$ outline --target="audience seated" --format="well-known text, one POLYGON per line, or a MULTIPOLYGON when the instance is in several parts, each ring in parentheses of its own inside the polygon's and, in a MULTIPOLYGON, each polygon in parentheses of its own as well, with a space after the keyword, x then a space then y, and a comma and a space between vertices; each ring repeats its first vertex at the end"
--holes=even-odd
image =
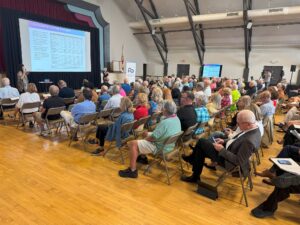
MULTIPOLYGON (((144 134, 145 140, 136 140, 128 142, 129 151, 129 155, 130 165, 127 169, 119 171, 119 176, 126 178, 138 178, 138 172, 136 166, 136 161, 139 154, 155 154, 158 150, 162 148, 164 141, 171 136, 176 134, 181 131, 180 119, 176 115, 176 108, 177 110, 176 104, 172 101, 165 101, 163 107, 163 114, 165 118, 159 123, 153 132, 145 132, 144 134)), ((167 146, 163 149, 166 153, 174 149, 175 143, 167 146)))
POLYGON ((106 85, 102 85, 101 88, 101 93, 99 97, 98 98, 99 109, 101 110, 105 107, 101 104, 103 104, 103 102, 107 102, 111 97, 108 93, 108 87, 106 85))
POLYGON ((257 92, 256 82, 254 81, 250 81, 249 83, 249 87, 245 94, 246 95, 251 96, 249 97, 254 98, 256 96, 257 92))
POLYGON ((179 105, 180 102, 181 92, 179 88, 180 87, 180 83, 181 82, 177 81, 173 84, 172 93, 171 91, 172 97, 173 99, 177 106, 178 105, 179 105))
POLYGON ((110 98, 104 108, 105 109, 117 108, 120 107, 120 104, 122 97, 120 94, 120 87, 118 85, 114 85, 111 90, 112 97, 110 98))
POLYGON ((180 102, 181 108, 178 110, 177 115, 181 123, 182 131, 186 131, 189 127, 195 125, 197 122, 197 117, 194 106, 193 105, 194 98, 194 94, 190 91, 186 92, 183 92, 181 96, 181 104, 180 102))
MULTIPOLYGON (((208 122, 210 118, 210 117, 209 113, 206 107, 206 96, 204 95, 199 95, 197 99, 196 97, 196 104, 195 109, 197 117, 197 123, 201 123, 208 122)), ((194 133, 197 135, 198 135, 204 132, 204 129, 199 127, 194 133)))
MULTIPOLYGON (((44 100, 43 104, 39 112, 34 113, 34 117, 40 128, 41 135, 44 136, 48 134, 43 131, 45 131, 44 124, 44 120, 49 109, 52 108, 61 107, 65 106, 64 100, 62 98, 58 97, 59 92, 59 88, 57 86, 53 85, 52 84, 49 88, 50 97, 44 100)), ((55 120, 60 118, 60 114, 56 115, 54 115, 48 116, 47 120, 55 120)))
POLYGON ((83 93, 84 101, 79 103, 75 104, 71 111, 71 112, 63 110, 60 114, 65 120, 67 125, 68 125, 72 128, 75 128, 79 123, 80 118, 84 115, 94 113, 96 112, 96 105, 91 101, 92 99, 93 93, 92 95, 92 90, 88 88, 84 88, 82 92, 83 93))
POLYGON ((231 138, 227 140, 220 139, 216 139, 216 143, 212 143, 206 139, 200 139, 197 144, 193 150, 192 154, 187 156, 183 155, 184 160, 192 165, 193 174, 190 176, 182 176, 182 180, 186 182, 190 182, 194 183, 200 180, 200 175, 201 175, 205 160, 205 158, 210 158, 213 162, 217 162, 221 166, 228 170, 232 169, 236 166, 241 166, 243 173, 248 173, 249 169, 249 158, 254 151, 260 146, 261 135, 257 126, 254 114, 249 110, 242 110, 238 115, 237 119, 239 128, 241 132, 237 133, 231 138))
MULTIPOLYGON (((99 139, 99 146, 92 154, 92 155, 97 156, 103 154, 104 150, 105 139, 109 141, 116 141, 116 146, 119 147, 121 146, 121 139, 125 138, 130 134, 126 133, 121 133, 121 128, 122 124, 130 122, 134 120, 133 110, 133 105, 131 101, 128 97, 122 97, 124 98, 120 98, 120 104, 119 106, 121 110, 121 113, 117 120, 113 124, 109 125, 105 124, 102 124, 97 127, 96 137, 99 139)), ((118 86, 114 86, 113 90, 118 90, 118 86)))
MULTIPOLYGON (((27 91, 25 93, 21 94, 18 102, 16 105, 15 118, 20 111, 22 107, 25 103, 29 103, 40 102, 40 96, 38 95, 36 85, 33 83, 29 83, 27 87, 27 91)), ((38 108, 34 108, 30 109, 25 109, 21 112, 25 114, 30 114, 39 110, 38 108)), ((33 127, 33 124, 30 120, 30 127, 33 127)))
MULTIPOLYGON (((240 92, 239 92, 237 84, 233 84, 232 87, 231 95, 232 101, 232 103, 237 103, 241 96, 240 92)), ((234 105, 231 107, 231 111, 235 111, 236 109, 236 105, 234 105)))
POLYGON ((62 98, 75 98, 75 93, 73 89, 68 87, 67 88, 67 84, 64 80, 60 80, 59 79, 58 86, 60 89, 59 94, 58 96, 62 98))
MULTIPOLYGON (((92 92, 92 102, 94 102, 96 104, 98 100, 98 95, 96 91, 95 92, 93 83, 89 82, 84 82, 84 85, 82 91, 85 88, 89 88, 92 92)), ((83 102, 85 100, 82 92, 81 92, 77 99, 77 103, 83 102)))
POLYGON ((223 96, 221 102, 221 108, 223 108, 232 104, 231 95, 231 89, 229 88, 223 88, 222 92, 223 94, 223 96))
MULTIPOLYGON (((3 87, 1 88, 0 89, 0 99, 4 99, 11 98, 19 97, 20 95, 18 89, 15 88, 10 86, 10 80, 7 78, 2 78, 2 83, 3 87)), ((16 106, 14 105, 12 106, 3 106, 3 108, 13 108, 16 106)), ((0 119, 3 119, 3 113, 4 112, 0 111, 0 119)))
MULTIPOLYGON (((290 194, 295 193, 300 194, 300 176, 289 173, 282 170, 274 164, 270 169, 265 170, 262 172, 257 172, 256 175, 270 179, 262 181, 275 187, 273 191, 266 200, 257 207, 251 211, 252 215, 258 218, 262 218, 270 216, 274 214, 278 207, 278 203, 285 200, 285 199, 289 198, 290 194)), ((277 156, 276 158, 292 158, 295 162, 300 163, 300 150, 299 145, 295 146, 291 145, 286 145, 282 150, 277 156)))
POLYGON ((128 78, 126 78, 125 77, 124 82, 125 83, 121 84, 122 89, 125 91, 127 96, 128 96, 131 90, 131 86, 129 84, 128 78))
POLYGON ((204 94, 208 97, 206 98, 210 98, 211 94, 212 94, 211 91, 210 85, 211 83, 209 79, 205 79, 204 82, 204 94))
POLYGON ((151 115, 155 112, 160 112, 162 111, 163 103, 163 93, 161 89, 157 87, 153 89, 150 102, 149 103, 150 107, 148 111, 148 114, 151 115))

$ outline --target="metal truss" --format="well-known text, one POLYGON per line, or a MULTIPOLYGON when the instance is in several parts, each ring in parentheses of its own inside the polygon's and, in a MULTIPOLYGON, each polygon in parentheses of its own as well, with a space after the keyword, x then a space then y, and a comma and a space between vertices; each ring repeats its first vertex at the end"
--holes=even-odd
POLYGON ((253 25, 251 20, 249 20, 248 14, 248 10, 251 10, 252 8, 252 0, 243 0, 243 13, 244 31, 244 40, 245 58, 245 64, 243 76, 244 80, 246 80, 247 82, 249 75, 249 56, 251 51, 252 41, 252 29, 253 25))
POLYGON ((183 0, 185 4, 189 21, 191 28, 192 33, 196 47, 197 52, 200 64, 202 66, 204 62, 204 56, 205 48, 204 35, 203 28, 201 24, 194 24, 193 19, 193 15, 200 15, 200 11, 199 7, 198 0, 190 1, 192 0, 183 0), (198 30, 199 32, 199 33, 197 32, 198 30))
POLYGON ((152 0, 148 0, 150 4, 151 9, 147 9, 143 6, 144 0, 135 0, 136 3, 141 12, 144 19, 147 27, 155 44, 164 65, 164 75, 168 75, 168 61, 167 63, 168 48, 166 39, 163 28, 159 26, 159 33, 156 33, 156 29, 152 27, 149 21, 149 17, 151 19, 159 19, 159 15, 158 14, 155 6, 152 0))

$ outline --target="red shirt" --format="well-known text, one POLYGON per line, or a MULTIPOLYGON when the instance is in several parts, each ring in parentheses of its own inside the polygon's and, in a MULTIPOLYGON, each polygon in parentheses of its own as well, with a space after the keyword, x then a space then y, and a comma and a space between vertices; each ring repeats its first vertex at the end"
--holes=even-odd
POLYGON ((135 120, 139 120, 141 118, 148 116, 148 110, 146 106, 137 106, 135 111, 134 114, 134 118, 135 120))

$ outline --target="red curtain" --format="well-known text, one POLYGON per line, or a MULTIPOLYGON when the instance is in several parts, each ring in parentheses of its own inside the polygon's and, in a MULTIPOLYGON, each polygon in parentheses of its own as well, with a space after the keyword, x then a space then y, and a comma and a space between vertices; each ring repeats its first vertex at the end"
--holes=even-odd
MULTIPOLYGON (((81 21, 77 19, 73 13, 68 11, 64 8, 65 4, 58 2, 54 0, 0 0, 0 8, 6 8, 24 12, 29 14, 33 14, 53 19, 85 26, 89 26, 88 21, 81 21)), ((1 18, 0 16, 0 71, 6 71, 5 63, 4 58, 4 47, 3 32, 1 18)))

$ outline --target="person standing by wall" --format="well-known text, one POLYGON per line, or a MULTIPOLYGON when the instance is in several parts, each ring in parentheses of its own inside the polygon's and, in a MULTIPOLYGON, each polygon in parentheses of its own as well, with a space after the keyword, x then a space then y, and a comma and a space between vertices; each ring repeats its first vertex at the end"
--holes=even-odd
POLYGON ((22 64, 21 63, 18 69, 17 76, 18 81, 17 79, 17 87, 20 93, 22 93, 26 92, 28 85, 29 81, 28 83, 28 73, 24 65, 22 64))

